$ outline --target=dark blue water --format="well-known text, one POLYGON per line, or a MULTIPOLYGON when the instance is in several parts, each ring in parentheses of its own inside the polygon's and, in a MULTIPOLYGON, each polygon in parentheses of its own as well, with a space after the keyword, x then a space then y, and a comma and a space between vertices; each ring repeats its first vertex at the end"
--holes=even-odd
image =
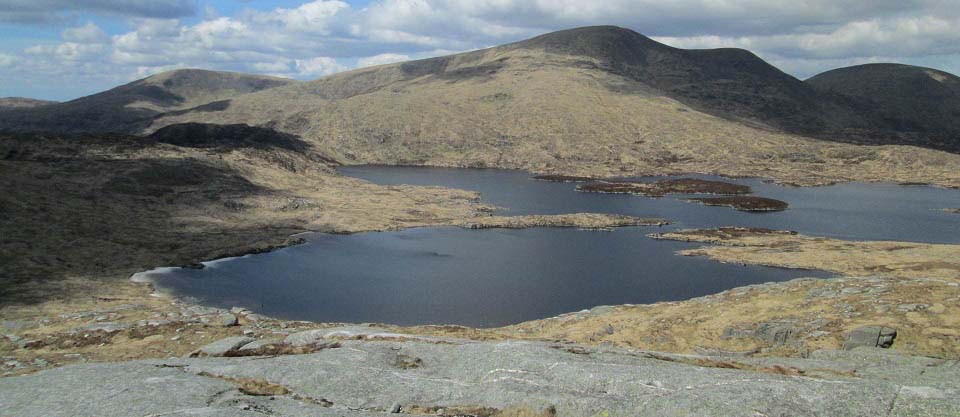
POLYGON ((938 211, 945 207, 960 207, 960 192, 927 187, 856 184, 814 188, 787 188, 751 180, 730 180, 752 186, 757 194, 790 202, 791 209, 777 213, 745 213, 722 207, 707 207, 670 197, 655 199, 636 196, 574 192, 574 185, 530 180, 529 174, 520 171, 374 167, 349 167, 341 172, 382 184, 440 185, 480 191, 485 202, 504 207, 503 214, 602 212, 666 218, 676 221, 672 226, 624 228, 606 232, 565 229, 467 230, 456 228, 426 228, 392 232, 345 235, 310 235, 307 244, 267 253, 212 263, 203 270, 177 269, 150 276, 160 289, 196 298, 199 302, 222 307, 241 306, 270 316, 326 322, 379 322, 404 325, 423 324, 458 324, 481 327, 505 325, 603 305, 639 303, 687 299, 745 285, 804 277, 826 277, 827 273, 718 263, 704 258, 675 256, 676 251, 700 245, 648 239, 646 233, 689 227, 750 226, 797 230, 802 233, 851 239, 880 239, 957 243, 960 239, 960 215, 938 211))
MULTIPOLYGON (((502 170, 360 166, 341 168, 342 173, 381 184, 439 185, 481 192, 484 202, 504 207, 504 214, 553 214, 579 212, 613 213, 666 218, 683 228, 730 226, 745 226, 795 230, 805 234, 851 240, 889 240, 940 243, 960 243, 960 215, 944 212, 943 208, 960 207, 960 190, 920 186, 901 186, 890 184, 847 183, 823 187, 790 187, 767 183, 757 179, 734 179, 702 175, 685 176, 750 185, 757 196, 767 197, 789 202, 790 209, 782 212, 758 213, 741 212, 725 207, 706 207, 682 201, 682 197, 669 196, 657 199, 631 195, 582 193, 574 191, 576 183, 552 183, 530 180, 530 174, 522 171, 502 170)), ((635 179, 654 181, 666 177, 642 177, 635 179)))

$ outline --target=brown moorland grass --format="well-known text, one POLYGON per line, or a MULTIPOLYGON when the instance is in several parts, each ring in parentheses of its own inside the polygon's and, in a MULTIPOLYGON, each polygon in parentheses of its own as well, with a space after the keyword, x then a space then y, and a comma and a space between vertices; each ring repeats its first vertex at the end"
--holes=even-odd
POLYGON ((691 198, 686 200, 709 206, 720 206, 731 207, 737 210, 742 211, 758 212, 779 211, 785 210, 789 207, 788 203, 778 200, 769 198, 752 196, 727 196, 723 197, 691 198))

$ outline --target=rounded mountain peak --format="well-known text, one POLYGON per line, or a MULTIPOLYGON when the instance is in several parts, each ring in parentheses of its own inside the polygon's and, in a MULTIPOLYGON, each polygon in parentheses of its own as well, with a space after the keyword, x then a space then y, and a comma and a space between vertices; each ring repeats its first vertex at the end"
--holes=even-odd
POLYGON ((647 54, 652 51, 666 51, 675 49, 632 30, 615 26, 590 26, 553 32, 513 44, 517 48, 542 50, 548 53, 585 56, 612 63, 638 64, 646 61, 647 54))

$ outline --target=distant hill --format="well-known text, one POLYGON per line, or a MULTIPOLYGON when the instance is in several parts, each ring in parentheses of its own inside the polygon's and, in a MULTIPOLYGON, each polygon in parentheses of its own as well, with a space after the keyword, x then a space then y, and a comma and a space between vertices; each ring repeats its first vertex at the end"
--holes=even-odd
POLYGON ((56 103, 55 101, 51 101, 28 98, 20 97, 4 97, 0 99, 0 111, 18 108, 31 108, 43 106, 56 103))
MULTIPOLYGON (((631 30, 612 26, 596 26, 560 31, 519 42, 466 53, 355 70, 305 82, 229 73, 189 70, 162 74, 71 102, 0 114, 0 130, 116 131, 146 134, 168 125, 182 123, 247 124, 279 130, 321 144, 347 162, 505 165, 544 169, 575 159, 603 160, 630 149, 627 159, 640 158, 652 164, 675 162, 710 147, 746 138, 765 143, 789 141, 783 134, 866 144, 910 144, 960 153, 960 138, 956 134, 956 77, 946 73, 903 66, 862 75, 843 68, 802 82, 743 49, 684 50, 667 46, 631 30)), ((793 155, 800 162, 818 159, 793 155)))
POLYGON ((878 137, 887 136, 887 141, 912 144, 956 151, 960 149, 960 78, 952 74, 929 68, 897 64, 868 64, 831 70, 811 78, 805 81, 823 95, 838 95, 848 106, 869 117, 871 123, 862 135, 878 137))
POLYGON ((0 113, 0 130, 13 131, 97 132, 138 132, 151 123, 152 117, 166 112, 190 109, 201 111, 226 107, 228 99, 245 94, 290 84, 293 80, 257 75, 190 69, 165 72, 99 93, 67 102, 52 104, 31 108, 22 108, 0 113))
POLYGON ((668 96, 705 112, 742 121, 756 122, 792 132, 815 133, 840 126, 858 117, 848 110, 821 100, 816 91, 796 78, 784 73, 747 50, 730 48, 695 50, 678 49, 662 44, 631 30, 609 26, 597 26, 555 32, 508 46, 568 55, 590 57, 600 64, 598 69, 627 77, 663 92, 668 96))

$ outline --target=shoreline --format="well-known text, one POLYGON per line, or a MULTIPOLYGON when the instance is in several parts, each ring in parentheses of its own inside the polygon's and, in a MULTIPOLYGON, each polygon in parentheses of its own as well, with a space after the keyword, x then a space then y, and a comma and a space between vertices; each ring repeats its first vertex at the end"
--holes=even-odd
MULTIPOLYGON (((52 140, 48 143, 26 142, 12 145, 34 150, 37 157, 72 158, 91 166, 75 174, 70 165, 47 165, 28 160, 0 161, 11 169, 10 184, 28 184, 15 195, 31 207, 69 210, 105 222, 105 230, 114 234, 104 247, 99 241, 84 241, 55 253, 80 266, 52 262, 46 271, 27 264, 17 265, 22 276, 39 277, 52 273, 65 275, 57 280, 14 282, 11 286, 22 293, 43 295, 36 300, 22 297, 0 308, 5 322, 14 324, 3 332, 14 337, 0 337, 0 353, 25 366, 9 370, 17 374, 82 361, 99 362, 184 355, 219 336, 239 336, 247 330, 259 338, 296 329, 322 327, 326 324, 275 320, 250 321, 241 313, 236 326, 217 326, 218 315, 199 305, 188 305, 166 296, 151 297, 152 287, 129 279, 151 265, 201 265, 211 259, 277 250, 295 243, 298 234, 315 232, 348 233, 394 230, 416 227, 456 226, 468 219, 504 220, 487 212, 477 193, 441 187, 382 186, 328 170, 284 170, 254 152, 206 153, 188 149, 135 145, 112 160, 86 160, 83 152, 102 153, 98 146, 109 145, 52 140), (131 162, 140 170, 185 166, 191 158, 206 163, 227 181, 238 171, 253 187, 233 189, 231 183, 204 183, 174 195, 182 200, 164 201, 149 194, 122 194, 85 185, 90 178, 106 181, 112 173, 125 177, 131 162), (90 204, 83 192, 118 196, 113 205, 123 216, 90 204), (49 189, 69 190, 54 201, 42 198, 49 189), (154 230, 150 238, 128 242, 122 237, 154 230), (226 193, 228 200, 199 198, 209 192, 226 193), (33 339, 49 343, 37 348, 20 347, 33 339), (82 337, 89 326, 94 326, 93 341, 82 337), (275 188, 263 191, 256 184, 275 184, 275 188), (139 326, 137 321, 155 322, 160 324, 139 326), (110 323, 131 327, 112 330, 110 323)), ((481 340, 527 339, 557 340, 597 345, 607 343, 681 353, 707 348, 731 351, 767 346, 773 355, 798 356, 808 347, 837 348, 849 326, 863 325, 841 315, 845 312, 826 304, 823 311, 836 311, 840 321, 824 328, 832 333, 799 347, 769 346, 762 340, 721 339, 724 329, 744 321, 755 323, 785 319, 768 313, 767 305, 782 305, 786 310, 798 308, 785 288, 840 285, 843 276, 820 281, 773 285, 764 290, 741 287, 704 298, 637 306, 617 306, 607 313, 555 326, 560 319, 546 319, 495 329, 479 329, 454 326, 422 326, 403 329, 407 332, 465 337, 481 340)), ((48 253, 72 238, 67 233, 42 235, 23 227, 24 239, 40 237, 48 253)), ((912 344, 909 330, 895 346, 909 353, 938 353, 937 347, 912 344)), ((944 290, 917 282, 903 290, 908 294, 920 294, 920 289, 944 290)), ((960 332, 960 324, 943 326, 943 330, 960 332)))
MULTIPOLYGON (((567 228, 576 228, 583 231, 608 231, 615 228, 634 227, 660 227, 671 224, 670 220, 655 218, 644 218, 625 215, 598 213, 572 213, 552 215, 487 216, 476 217, 454 224, 443 224, 424 226, 417 226, 396 230, 375 230, 340 232, 312 231, 299 232, 289 236, 287 245, 274 245, 267 250, 255 248, 249 252, 221 258, 217 258, 185 266, 161 266, 131 274, 128 280, 134 283, 150 285, 152 294, 181 302, 184 297, 162 291, 149 276, 153 274, 164 274, 179 269, 203 269, 209 265, 271 252, 307 243, 309 241, 302 235, 313 234, 332 234, 348 235, 364 233, 378 233, 423 228, 453 227, 470 230, 499 229, 567 228)), ((385 323, 376 323, 381 325, 396 326, 385 323)), ((196 305, 203 307, 213 307, 201 304, 196 305)), ((438 326, 447 326, 450 324, 441 324, 438 326)))
MULTIPOLYGON (((796 327, 795 339, 786 345, 771 345, 762 339, 725 339, 721 336, 742 322, 764 323, 769 313, 754 312, 735 316, 740 320, 729 320, 731 311, 769 302, 792 302, 788 296, 802 287, 805 292, 825 291, 816 288, 856 288, 860 285, 903 288, 894 292, 933 294, 924 299, 928 306, 922 312, 937 311, 943 300, 960 294, 955 283, 935 282, 914 279, 857 277, 839 273, 829 278, 800 278, 782 282, 750 285, 680 301, 602 306, 497 328, 477 328, 454 325, 397 326, 386 324, 375 325, 408 334, 481 340, 560 340, 588 345, 605 345, 678 353, 727 352, 753 352, 749 356, 795 357, 804 353, 809 345, 829 349, 839 349, 847 324, 838 331, 828 326, 830 337, 807 340, 804 335, 824 333, 822 329, 796 327), (720 323, 713 336, 683 326, 671 325, 678 317, 698 317, 720 323), (642 334, 671 335, 657 343, 642 334), (693 339, 686 341, 675 339, 680 336, 693 339)), ((129 285, 104 285, 103 301, 93 301, 93 311, 107 311, 134 303, 141 306, 135 316, 158 322, 160 327, 126 327, 122 330, 97 333, 108 343, 106 348, 90 349, 27 349, 27 358, 36 357, 46 363, 61 365, 77 362, 64 355, 83 355, 83 360, 104 361, 182 355, 217 337, 254 331, 254 336, 269 338, 271 334, 285 334, 291 331, 327 328, 345 324, 276 319, 249 311, 235 315, 240 323, 223 328, 214 322, 231 310, 214 308, 157 290, 152 284, 128 280, 129 285), (142 351, 138 342, 123 335, 147 332, 147 339, 171 352, 159 354, 142 351), (191 321, 172 328, 163 323, 193 309, 212 313, 200 317, 204 322, 191 321), (179 333, 181 328, 197 328, 189 333, 179 333), (257 317, 254 322, 246 317, 257 317)), ((960 358, 960 353, 949 349, 949 345, 932 350, 922 345, 924 339, 900 322, 881 322, 897 328, 903 341, 893 346, 901 352, 952 359, 960 358)), ((43 325, 36 330, 54 326, 41 333, 58 340, 75 338, 72 319, 61 319, 63 324, 54 323, 43 325)), ((54 308, 62 314, 84 316, 91 307, 82 308, 69 302, 54 308)), ((835 308, 822 305, 818 314, 836 314, 835 308)), ((38 367, 7 374, 18 375, 45 368, 38 367)), ((113 322, 91 321, 86 326, 109 325, 113 322)), ((870 292, 856 292, 846 297, 866 297, 870 292)), ((951 315, 949 309, 940 311, 939 316, 951 315)), ((787 237, 798 236, 789 232, 780 232, 787 237)))
MULTIPOLYGON (((634 178, 665 178, 693 176, 710 176, 728 180, 753 180, 784 187, 806 188, 827 187, 835 185, 852 184, 864 184, 918 188, 926 187, 949 190, 960 190, 960 183, 952 184, 933 182, 909 182, 887 179, 865 180, 861 179, 839 178, 830 181, 796 182, 783 181, 773 177, 742 174, 730 174, 719 171, 701 170, 649 171, 638 169, 633 174, 625 175, 580 175, 581 172, 588 171, 576 168, 551 170, 541 170, 510 165, 477 167, 459 163, 426 163, 420 164, 398 163, 369 163, 349 161, 342 163, 341 167, 361 167, 365 166, 376 167, 402 168, 406 167, 417 168, 466 169, 517 171, 527 173, 531 180, 548 182, 571 183, 581 183, 594 181, 613 182, 634 178), (542 179, 536 177, 551 177, 564 178, 565 180, 542 179)), ((339 175, 350 177, 340 172, 338 167, 335 171, 339 175)))

